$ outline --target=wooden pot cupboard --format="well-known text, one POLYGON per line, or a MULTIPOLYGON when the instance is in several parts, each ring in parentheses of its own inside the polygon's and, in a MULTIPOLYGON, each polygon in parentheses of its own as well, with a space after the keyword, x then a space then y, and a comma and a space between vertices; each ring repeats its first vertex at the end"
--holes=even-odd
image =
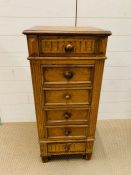
POLYGON ((59 155, 82 154, 86 159, 90 159, 92 154, 95 135, 97 117, 100 93, 104 64, 106 57, 106 49, 108 36, 112 33, 109 31, 91 27, 51 27, 37 26, 39 27, 34 27, 23 32, 27 37, 29 55, 28 59, 30 62, 35 104, 37 123, 40 147, 40 151, 43 162, 47 162, 49 157, 55 155, 59 155))

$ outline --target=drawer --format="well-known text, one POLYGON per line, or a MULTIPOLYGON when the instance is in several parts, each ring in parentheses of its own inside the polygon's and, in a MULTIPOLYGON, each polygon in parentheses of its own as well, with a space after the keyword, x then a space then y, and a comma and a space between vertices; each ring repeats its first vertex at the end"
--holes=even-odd
POLYGON ((62 154, 75 153, 73 154, 77 153, 76 154, 80 152, 85 152, 85 150, 86 144, 84 143, 78 143, 80 142, 76 143, 78 142, 74 143, 70 143, 70 142, 68 143, 49 143, 47 147, 48 153, 53 153, 51 154, 55 153, 60 154, 64 153, 62 154))
POLYGON ((65 84, 70 83, 68 84, 79 83, 91 83, 93 81, 94 65, 62 65, 54 65, 52 66, 42 66, 43 78, 44 85, 45 84, 65 84))
POLYGON ((44 110, 46 122, 47 125, 52 125, 65 123, 63 124, 83 124, 81 123, 87 124, 89 119, 90 110, 85 108, 72 108, 74 109, 68 108, 64 108, 48 109, 49 108, 45 109, 44 110))
POLYGON ((39 39, 39 52, 40 56, 78 56, 91 55, 95 55, 97 51, 98 45, 98 39, 95 37, 68 37, 60 36, 62 37, 54 36, 40 36, 39 39))
POLYGON ((62 138, 67 139, 71 138, 72 139, 85 139, 87 134, 87 126, 89 125, 67 125, 69 126, 64 125, 62 126, 50 126, 46 127, 47 133, 47 138, 50 139, 60 139, 62 138))
POLYGON ((91 98, 91 87, 87 88, 88 87, 84 87, 82 88, 78 88, 80 89, 74 88, 45 88, 44 99, 44 105, 72 105, 76 104, 79 105, 83 104, 86 105, 90 104, 91 98))

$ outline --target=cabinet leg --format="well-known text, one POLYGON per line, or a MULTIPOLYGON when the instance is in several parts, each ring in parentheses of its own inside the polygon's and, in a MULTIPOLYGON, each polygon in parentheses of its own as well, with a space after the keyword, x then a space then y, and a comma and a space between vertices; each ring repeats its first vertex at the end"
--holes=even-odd
POLYGON ((86 160, 90 160, 92 156, 92 153, 88 153, 84 155, 84 157, 86 160))
POLYGON ((49 162, 48 161, 48 157, 46 156, 42 156, 41 158, 43 163, 49 162))

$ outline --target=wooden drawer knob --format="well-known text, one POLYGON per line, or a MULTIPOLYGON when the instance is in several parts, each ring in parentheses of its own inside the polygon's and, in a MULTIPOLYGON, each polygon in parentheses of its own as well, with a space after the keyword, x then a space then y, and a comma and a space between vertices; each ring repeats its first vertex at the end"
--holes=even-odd
POLYGON ((65 119, 69 119, 71 117, 71 113, 65 112, 64 115, 65 119))
POLYGON ((65 47, 65 51, 67 52, 71 52, 75 49, 74 48, 71 44, 67 44, 65 47))
POLYGON ((64 131, 64 135, 67 136, 69 136, 71 133, 71 131, 67 129, 64 131))
POLYGON ((70 146, 72 145, 68 144, 65 144, 64 148, 65 152, 68 152, 70 150, 70 146))
POLYGON ((72 97, 71 96, 70 94, 66 94, 65 97, 66 100, 68 100, 72 97))
POLYGON ((66 79, 67 77, 68 81, 70 79, 73 77, 73 72, 69 71, 66 71, 64 75, 66 79))

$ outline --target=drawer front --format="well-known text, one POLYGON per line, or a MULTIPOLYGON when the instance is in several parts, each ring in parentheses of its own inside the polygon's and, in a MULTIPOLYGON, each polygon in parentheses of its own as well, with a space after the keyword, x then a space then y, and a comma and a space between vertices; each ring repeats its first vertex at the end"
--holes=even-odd
POLYGON ((52 84, 56 83, 60 84, 65 83, 71 83, 69 84, 76 83, 91 83, 93 80, 94 65, 67 65, 69 66, 63 65, 55 65, 57 66, 52 66, 48 67, 44 66, 42 67, 43 71, 42 70, 43 74, 44 83, 47 84, 52 84))
POLYGON ((60 154, 64 153, 62 154, 67 154, 72 152, 73 153, 85 152, 85 148, 86 144, 84 143, 49 143, 47 147, 48 147, 47 150, 48 148, 48 153, 52 153, 56 154, 55 153, 60 154))
POLYGON ((53 37, 40 36, 39 39, 39 52, 40 56, 64 56, 62 55, 69 56, 76 56, 81 55, 79 56, 86 55, 91 55, 96 54, 97 44, 98 44, 97 39, 98 38, 92 37, 77 38, 75 36, 74 38, 68 37, 59 37, 51 36, 53 37))
POLYGON ((64 88, 66 89, 49 89, 45 90, 44 97, 45 101, 45 105, 72 105, 76 104, 80 105, 83 104, 87 105, 90 104, 91 94, 91 89, 82 89, 84 88, 78 89, 68 89, 64 88))
POLYGON ((73 124, 77 124, 88 123, 89 117, 89 109, 76 108, 72 109, 67 108, 63 109, 59 108, 60 109, 51 109, 45 110, 45 114, 46 122, 48 125, 59 124, 63 123, 67 124, 71 123, 73 124))
POLYGON ((47 138, 52 139, 60 139, 62 138, 67 139, 71 138, 71 139, 75 138, 73 139, 85 139, 87 134, 87 124, 86 126, 84 125, 85 126, 81 125, 77 126, 75 125, 71 125, 69 126, 63 126, 55 127, 57 126, 52 127, 54 126, 47 127, 47 138))

